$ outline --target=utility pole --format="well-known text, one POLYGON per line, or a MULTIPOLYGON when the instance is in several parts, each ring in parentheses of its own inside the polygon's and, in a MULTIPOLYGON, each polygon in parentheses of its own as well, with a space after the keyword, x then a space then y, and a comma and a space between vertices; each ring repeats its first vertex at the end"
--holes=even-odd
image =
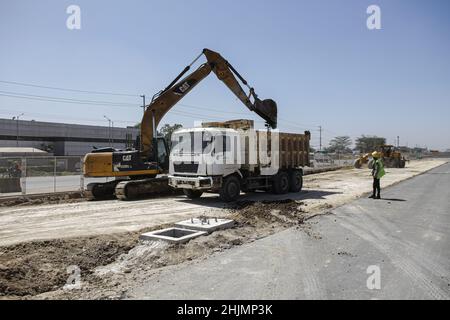
POLYGON ((111 146, 115 145, 114 144, 114 123, 115 122, 111 121, 111 146))
POLYGON ((108 119, 108 138, 110 145, 110 147, 112 147, 111 136, 112 136, 111 133, 111 125, 112 121, 113 120, 109 119, 105 114, 104 117, 107 121, 108 119))
POLYGON ((145 102, 145 95, 142 95, 139 97, 143 98, 143 103, 142 107, 143 109, 143 113, 145 113, 145 105, 146 107, 145 102))
POLYGON ((322 145, 322 126, 319 126, 319 151, 321 151, 322 145))
POLYGON ((16 120, 16 147, 19 147, 19 119, 23 114, 24 116, 24 113, 20 113, 22 114, 16 116, 12 118, 12 120, 16 120))

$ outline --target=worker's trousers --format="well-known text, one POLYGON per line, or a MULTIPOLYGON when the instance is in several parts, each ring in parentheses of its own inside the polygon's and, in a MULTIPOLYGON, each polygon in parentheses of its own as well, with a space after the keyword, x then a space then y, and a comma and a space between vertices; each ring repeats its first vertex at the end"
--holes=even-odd
POLYGON ((373 182, 373 196, 376 197, 374 196, 380 197, 380 193, 381 189, 380 184, 380 179, 374 177, 373 182))

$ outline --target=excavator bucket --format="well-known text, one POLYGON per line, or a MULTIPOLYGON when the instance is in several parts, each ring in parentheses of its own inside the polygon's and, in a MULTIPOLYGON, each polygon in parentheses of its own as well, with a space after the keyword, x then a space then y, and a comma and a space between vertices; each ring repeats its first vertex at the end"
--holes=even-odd
POLYGON ((256 99, 254 105, 254 112, 261 116, 274 130, 277 126, 277 105, 275 101, 271 99, 259 100, 261 99, 256 99))

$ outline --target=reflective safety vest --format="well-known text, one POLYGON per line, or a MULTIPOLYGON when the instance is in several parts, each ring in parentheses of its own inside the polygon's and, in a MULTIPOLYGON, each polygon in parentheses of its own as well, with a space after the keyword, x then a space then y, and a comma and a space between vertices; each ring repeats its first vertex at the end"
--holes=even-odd
POLYGON ((375 165, 377 169, 377 174, 376 178, 379 179, 385 175, 384 165, 382 160, 380 159, 376 159, 374 163, 374 167, 375 165))

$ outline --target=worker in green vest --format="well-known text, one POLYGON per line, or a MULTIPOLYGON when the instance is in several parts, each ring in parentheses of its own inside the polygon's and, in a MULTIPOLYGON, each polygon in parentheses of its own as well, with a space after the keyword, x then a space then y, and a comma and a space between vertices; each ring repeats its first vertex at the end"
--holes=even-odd
POLYGON ((384 166, 383 162, 381 158, 381 153, 376 151, 375 150, 372 154, 373 160, 372 172, 373 180, 373 192, 371 196, 368 198, 376 199, 380 199, 380 190, 381 192, 380 180, 385 174, 384 166))

